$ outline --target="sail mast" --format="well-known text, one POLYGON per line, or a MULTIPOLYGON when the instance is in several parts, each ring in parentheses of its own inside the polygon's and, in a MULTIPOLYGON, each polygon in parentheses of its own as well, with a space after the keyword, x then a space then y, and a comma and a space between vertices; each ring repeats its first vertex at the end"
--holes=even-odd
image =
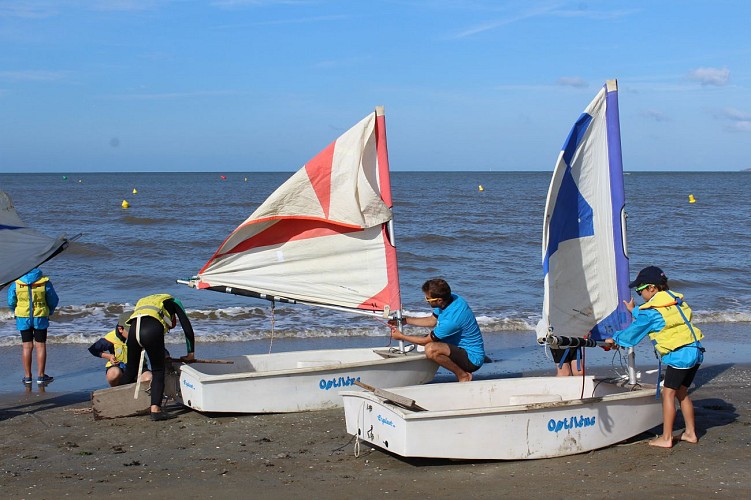
POLYGON ((616 279, 618 294, 618 321, 616 325, 618 329, 623 329, 631 323, 631 315, 622 302, 630 300, 629 279, 629 265, 626 229, 625 194, 623 171, 619 114, 617 80, 608 80, 605 85, 607 93, 606 98, 606 116, 608 155, 609 162, 612 211, 613 239, 615 243, 616 279), (618 242, 622 243, 619 248, 618 242))
MULTIPOLYGON (((390 176, 390 169, 387 145, 384 106, 377 106, 375 110, 376 116, 376 142, 379 182, 381 197, 388 208, 393 210, 393 203, 390 176)), ((386 261, 389 293, 389 308, 393 312, 401 309, 401 301, 395 237, 394 237, 393 218, 382 226, 383 236, 385 244, 386 261)))

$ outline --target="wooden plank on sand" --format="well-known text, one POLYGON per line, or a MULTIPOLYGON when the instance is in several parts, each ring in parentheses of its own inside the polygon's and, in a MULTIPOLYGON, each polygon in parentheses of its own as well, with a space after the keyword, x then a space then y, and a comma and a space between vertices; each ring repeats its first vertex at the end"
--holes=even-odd
MULTIPOLYGON (((92 407, 95 419, 108 419, 149 414, 151 403, 149 390, 150 382, 141 384, 137 398, 134 397, 136 383, 128 384, 94 391, 92 395, 92 407)), ((165 375, 165 396, 169 399, 179 399, 179 373, 168 371, 165 375)))

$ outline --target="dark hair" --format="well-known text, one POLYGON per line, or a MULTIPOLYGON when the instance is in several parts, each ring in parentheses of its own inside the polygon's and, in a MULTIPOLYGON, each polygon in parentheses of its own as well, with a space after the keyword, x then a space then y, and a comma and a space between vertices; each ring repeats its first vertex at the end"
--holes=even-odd
POLYGON ((438 278, 434 278, 425 282, 422 287, 422 291, 430 298, 440 298, 448 301, 451 297, 451 289, 449 285, 445 280, 438 278))

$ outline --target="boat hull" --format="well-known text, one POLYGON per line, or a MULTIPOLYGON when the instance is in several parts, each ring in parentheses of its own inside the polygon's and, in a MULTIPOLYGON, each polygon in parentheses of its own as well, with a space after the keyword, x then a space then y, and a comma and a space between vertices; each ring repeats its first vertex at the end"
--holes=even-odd
POLYGON ((529 377, 387 389, 414 402, 427 411, 410 411, 390 403, 370 392, 345 391, 341 393, 344 404, 347 432, 375 446, 404 457, 513 460, 557 457, 581 453, 609 446, 630 438, 661 424, 662 414, 660 401, 655 396, 655 386, 631 387, 622 383, 599 380, 589 377, 579 377, 529 377), (584 386, 584 399, 580 398, 584 386))
POLYGON ((344 388, 353 389, 355 380, 390 386, 424 384, 434 377, 438 365, 426 358, 424 352, 394 353, 384 349, 357 348, 349 349, 315 350, 241 356, 224 358, 233 364, 194 364, 181 366, 180 389, 183 404, 198 411, 208 412, 255 413, 277 413, 311 411, 342 407, 342 401, 339 392, 344 388))

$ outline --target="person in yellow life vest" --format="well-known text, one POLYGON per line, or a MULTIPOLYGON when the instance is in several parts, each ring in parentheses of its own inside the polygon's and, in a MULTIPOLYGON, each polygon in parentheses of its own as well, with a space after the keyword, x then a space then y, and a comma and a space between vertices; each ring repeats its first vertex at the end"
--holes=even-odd
POLYGON ((43 275, 42 269, 35 268, 13 282, 8 289, 8 306, 14 311, 17 328, 20 332, 22 340, 22 361, 24 372, 23 383, 30 387, 32 383, 31 367, 32 363, 32 351, 36 350, 37 370, 37 384, 41 386, 52 382, 54 378, 45 373, 47 356, 46 343, 49 318, 54 312, 59 303, 59 299, 49 278, 43 275))
MULTIPOLYGON (((127 312, 120 315, 115 329, 110 332, 90 346, 88 350, 93 356, 107 360, 105 367, 106 371, 106 377, 108 384, 112 387, 120 385, 125 371, 127 360, 127 350, 128 326, 125 325, 132 313, 127 312)), ((149 382, 153 376, 150 371, 144 370, 141 377, 141 382, 149 382)))
POLYGON ((694 407, 687 392, 703 360, 704 349, 699 341, 703 338, 702 331, 691 323, 692 311, 680 293, 670 291, 666 275, 659 267, 650 266, 641 270, 634 281, 629 284, 641 296, 645 303, 636 309, 633 298, 628 302, 623 301, 635 320, 625 329, 614 333, 613 337, 605 340, 606 344, 633 347, 648 335, 660 357, 660 362, 667 365, 662 393, 663 421, 663 433, 648 443, 653 446, 668 448, 673 446, 673 427, 676 415, 675 399, 678 399, 685 424, 685 429, 678 440, 691 443, 698 442, 695 425, 694 407))
POLYGON ((151 419, 156 420, 164 420, 169 418, 161 407, 164 393, 165 379, 165 336, 168 331, 176 326, 178 319, 186 339, 187 355, 179 358, 183 361, 189 361, 194 359, 194 333, 189 319, 181 302, 177 299, 168 294, 156 294, 141 298, 137 303, 133 313, 126 323, 130 326, 126 344, 128 350, 126 368, 122 383, 130 383, 135 382, 141 363, 143 349, 148 356, 152 372, 151 395, 151 419))

